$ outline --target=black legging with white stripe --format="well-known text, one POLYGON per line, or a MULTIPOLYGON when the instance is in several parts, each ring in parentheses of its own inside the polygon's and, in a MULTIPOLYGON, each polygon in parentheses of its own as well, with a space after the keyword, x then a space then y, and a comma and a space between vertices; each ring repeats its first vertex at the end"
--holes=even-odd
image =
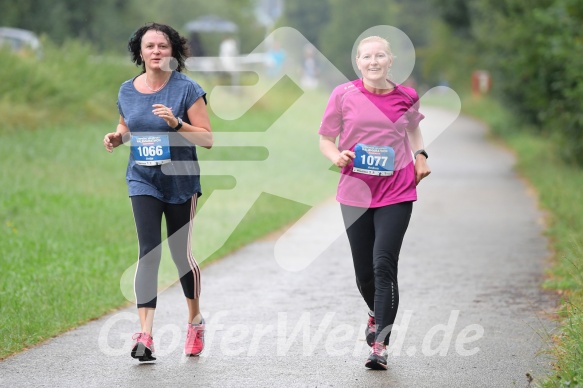
POLYGON ((374 311, 377 329, 375 342, 383 342, 388 345, 391 328, 395 320, 399 303, 399 293, 397 277, 398 273, 398 261, 403 239, 408 226, 412 211, 412 202, 404 202, 370 209, 341 205, 342 213, 351 249, 354 264, 357 287, 370 310, 374 311))
POLYGON ((144 195, 142 196, 132 196, 131 200, 139 243, 139 259, 135 277, 134 289, 138 308, 144 307, 155 308, 157 300, 158 274, 162 250, 161 226, 163 214, 165 218, 168 241, 172 258, 178 270, 180 280, 185 296, 190 299, 198 299, 200 295, 200 270, 193 256, 191 249, 192 223, 196 210, 196 196, 182 204, 169 204, 151 196, 144 195))

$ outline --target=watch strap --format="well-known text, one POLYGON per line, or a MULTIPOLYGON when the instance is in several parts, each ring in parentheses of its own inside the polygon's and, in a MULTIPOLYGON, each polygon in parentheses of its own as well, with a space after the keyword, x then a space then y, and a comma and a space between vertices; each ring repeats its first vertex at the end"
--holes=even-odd
POLYGON ((426 159, 428 159, 428 155, 426 151, 423 149, 419 149, 421 150, 417 150, 414 154, 414 159, 416 159, 416 157, 420 154, 424 156, 425 156, 426 159))
POLYGON ((177 131, 182 127, 183 123, 181 118, 179 117, 177 117, 178 122, 177 126, 173 128, 176 132, 177 131))

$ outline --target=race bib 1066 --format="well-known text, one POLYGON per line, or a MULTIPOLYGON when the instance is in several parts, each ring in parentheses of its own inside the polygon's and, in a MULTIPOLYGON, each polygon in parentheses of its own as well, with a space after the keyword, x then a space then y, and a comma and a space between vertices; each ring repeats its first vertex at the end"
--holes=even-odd
POLYGON ((393 175, 394 167, 395 152, 393 148, 388 146, 377 146, 358 143, 354 149, 355 155, 353 171, 358 173, 379 176, 389 176, 393 175))
POLYGON ((164 164, 170 162, 171 158, 168 135, 132 135, 131 140, 131 150, 136 164, 147 166, 155 166, 164 164))

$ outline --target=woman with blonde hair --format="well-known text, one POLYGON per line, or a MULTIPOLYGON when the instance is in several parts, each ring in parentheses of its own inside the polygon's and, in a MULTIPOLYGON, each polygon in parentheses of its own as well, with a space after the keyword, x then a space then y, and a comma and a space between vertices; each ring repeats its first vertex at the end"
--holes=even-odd
POLYGON ((418 110, 418 96, 414 89, 393 82, 387 77, 394 60, 388 40, 372 35, 360 41, 357 49, 356 62, 362 78, 337 86, 330 96, 319 131, 321 152, 337 166, 342 168, 336 197, 340 204, 353 259, 357 286, 370 311, 366 331, 366 339, 372 351, 364 366, 373 369, 387 370, 387 347, 392 326, 396 317, 399 300, 397 273, 401 245, 410 220, 413 204, 417 200, 416 185, 430 173, 419 124, 424 117, 418 110))

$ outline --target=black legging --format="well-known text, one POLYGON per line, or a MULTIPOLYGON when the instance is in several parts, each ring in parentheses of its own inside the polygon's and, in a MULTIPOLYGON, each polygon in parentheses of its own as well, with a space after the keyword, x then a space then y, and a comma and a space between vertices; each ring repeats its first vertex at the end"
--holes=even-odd
POLYGON ((191 245, 192 220, 196 209, 196 196, 182 204, 169 204, 150 196, 145 195, 141 196, 132 196, 131 200, 139 243, 139 259, 135 277, 135 291, 138 308, 143 307, 155 308, 157 300, 158 272, 161 259, 162 247, 161 229, 162 215, 165 215, 168 243, 172 258, 178 270, 181 284, 186 297, 192 299, 198 298, 200 294, 200 270, 192 254, 191 245))
POLYGON ((398 273, 398 261, 403 239, 409 223, 413 206, 412 202, 403 202, 382 207, 368 209, 341 205, 342 213, 351 249, 354 265, 357 285, 360 292, 370 310, 374 311, 377 329, 375 342, 383 342, 388 345, 391 329, 396 317, 399 301, 399 294, 397 277, 398 273))

